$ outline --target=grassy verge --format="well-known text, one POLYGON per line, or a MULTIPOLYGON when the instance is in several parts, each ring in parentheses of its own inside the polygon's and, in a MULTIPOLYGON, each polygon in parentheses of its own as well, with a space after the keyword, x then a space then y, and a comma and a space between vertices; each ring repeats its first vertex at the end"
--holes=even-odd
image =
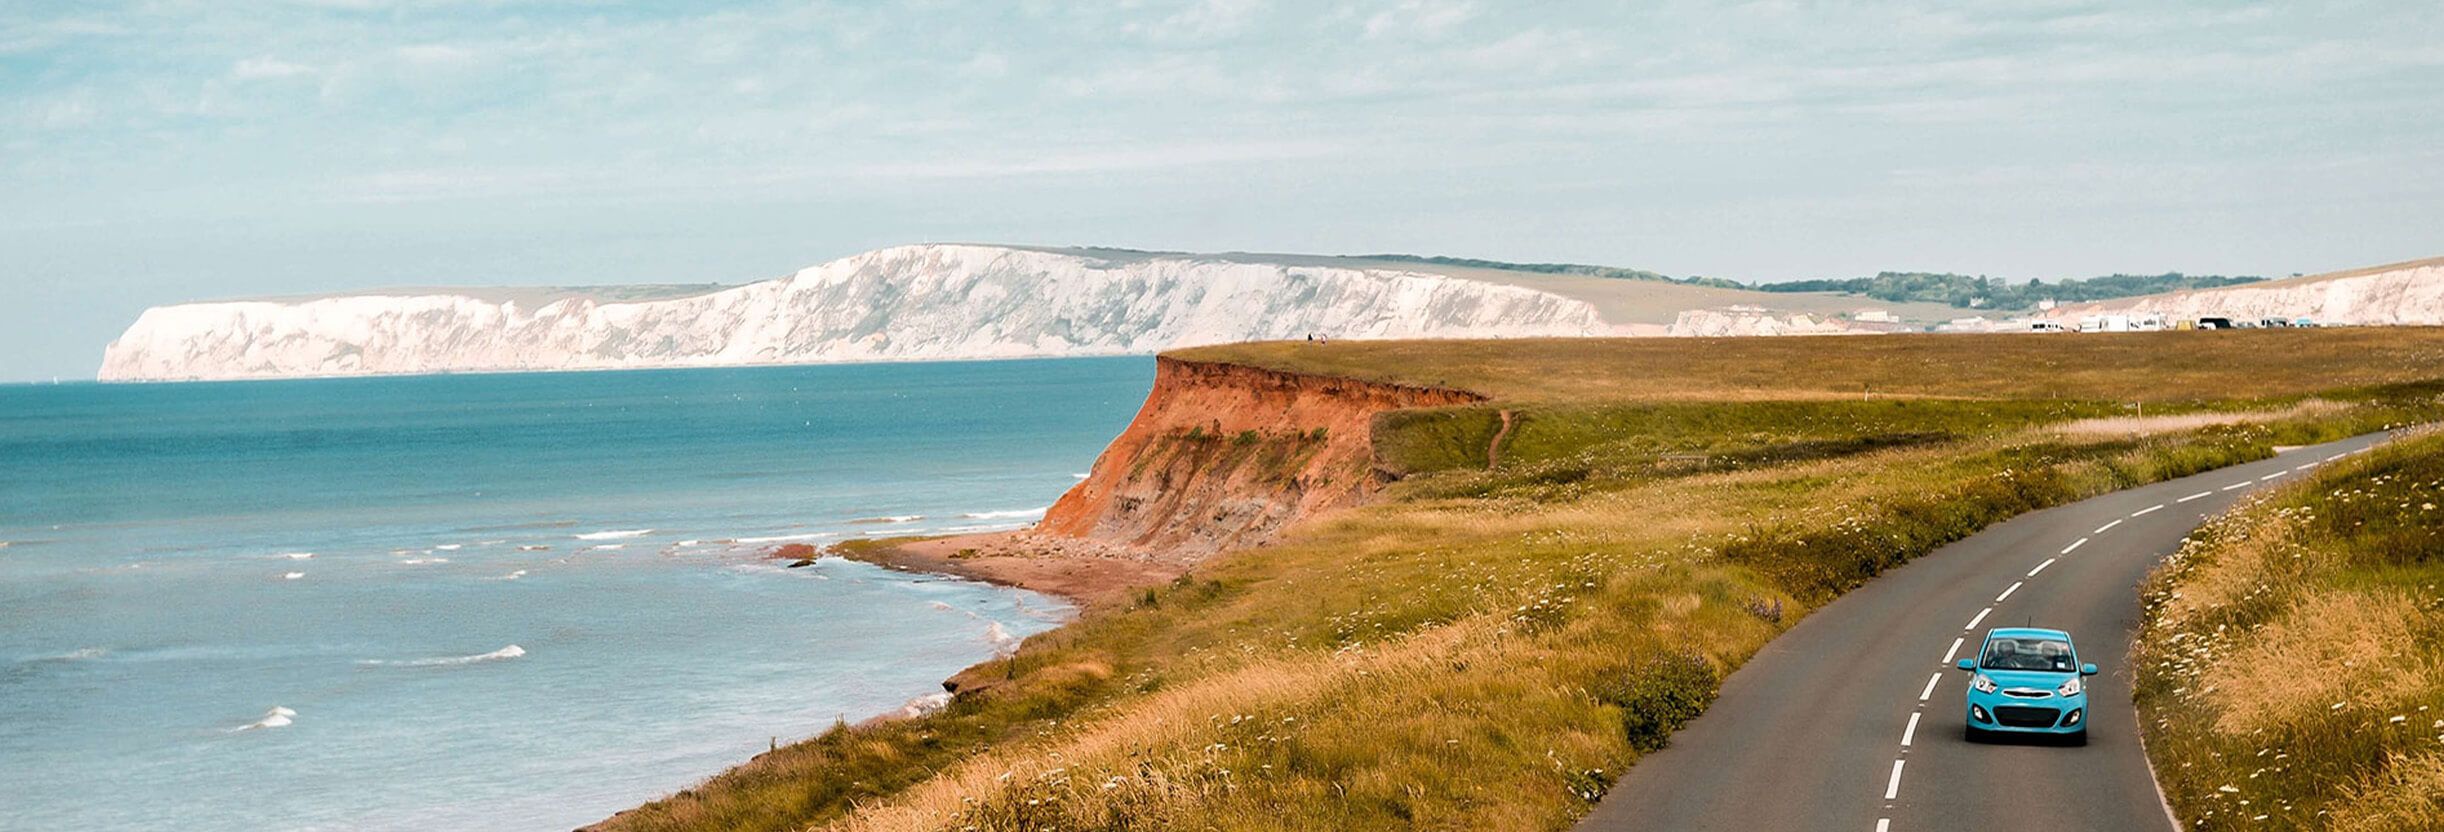
MULTIPOLYGON (((2085 338, 2014 338, 2007 350, 2058 348, 2045 362, 2124 361, 2075 374, 2094 388, 2028 370, 1988 370, 1979 356, 1910 359, 1934 378, 1904 399, 1827 397, 1808 385, 1880 372, 1900 341, 1977 349, 1977 339, 1815 339, 1775 369, 1786 384, 1702 401, 1562 382, 1611 342, 1394 345, 1397 367, 1372 367, 1376 377, 1411 382, 1529 373, 1542 397, 1385 417, 1376 431, 1378 461, 1409 475, 1379 503, 1304 525, 1278 544, 1221 557, 1123 607, 1097 611, 963 677, 1000 677, 930 718, 837 730, 776 752, 610 824, 621 829, 1556 829, 1583 813, 1621 771, 1710 701, 1721 678, 1809 610, 1879 572, 2014 513, 2267 455, 2273 446, 2308 443, 2444 415, 2433 383, 2436 333, 2405 330, 2400 344, 2345 335, 2361 357, 2347 374, 2296 356, 2328 354, 2337 342, 2300 339, 2301 350, 2199 359, 2186 332, 2104 356, 2085 338), (2149 417, 2217 412, 2220 421, 2127 422, 2108 432, 2071 426, 2136 414, 2130 393, 2143 391, 2149 417), (1498 467, 1484 464, 1503 409, 1515 419, 1498 467), (2376 386, 2335 390, 2339 378, 2376 386)), ((1365 359, 1300 347, 1282 368, 1304 370, 1365 359)), ((1685 340, 1684 359, 1761 347, 1685 340)))
POLYGON ((2140 673, 2136 691, 2155 767, 2177 815, 2192 829, 2432 830, 2444 825, 2444 592, 2444 434, 2431 432, 2349 459, 2212 524, 2169 560, 2147 587, 2148 619, 2133 661, 2140 673))

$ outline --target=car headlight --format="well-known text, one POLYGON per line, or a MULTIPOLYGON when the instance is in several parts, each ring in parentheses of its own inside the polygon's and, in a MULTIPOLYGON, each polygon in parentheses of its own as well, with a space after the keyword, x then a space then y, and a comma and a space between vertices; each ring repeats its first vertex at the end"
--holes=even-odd
POLYGON ((2069 697, 2078 695, 2083 691, 2084 687, 2081 679, 2075 676, 2057 688, 2057 695, 2064 697, 2069 697))
POLYGON ((1985 693, 1993 693, 1998 689, 1998 685, 1990 678, 1981 673, 1973 675, 1971 685, 1975 690, 1985 693))

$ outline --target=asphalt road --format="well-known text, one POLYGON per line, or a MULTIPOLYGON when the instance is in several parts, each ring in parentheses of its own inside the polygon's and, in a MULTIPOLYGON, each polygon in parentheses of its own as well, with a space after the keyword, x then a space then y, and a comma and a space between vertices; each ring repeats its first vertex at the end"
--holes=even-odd
POLYGON ((1858 832, 2171 830, 2136 732, 2126 654, 2140 614, 2136 585, 2202 521, 2259 487, 2279 483, 2384 438, 2372 435, 2285 452, 2272 459, 2129 490, 2014 518, 1889 572, 1818 611, 1769 644, 1727 680, 1716 704, 1670 739, 1670 746, 1639 761, 1578 827, 1589 832, 1629 830, 1854 830, 1858 832), (2103 671, 2090 679, 2090 743, 2086 746, 1967 743, 1962 716, 1967 674, 1951 667, 1952 659, 1971 654, 1990 627, 2030 625, 2069 630, 2084 660, 2103 671))

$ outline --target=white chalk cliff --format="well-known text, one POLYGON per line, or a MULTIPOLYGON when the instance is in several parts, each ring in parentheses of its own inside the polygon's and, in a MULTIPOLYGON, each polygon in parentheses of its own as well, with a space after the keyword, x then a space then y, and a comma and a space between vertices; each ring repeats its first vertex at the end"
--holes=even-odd
POLYGON ((2063 320, 2098 314, 2160 313, 2173 322, 2213 316, 2252 320, 2277 317, 2288 319, 2307 317, 2318 322, 2360 325, 2444 325, 2444 257, 2369 268, 2211 289, 2186 291, 2063 306, 2048 313, 2063 320))
POLYGON ((167 380, 994 358, 1149 353, 1175 347, 1257 339, 1573 336, 1614 333, 1589 302, 1535 289, 1417 271, 1264 263, 1240 259, 954 245, 894 247, 836 260, 779 279, 672 297, 620 300, 578 292, 557 297, 496 291, 415 290, 305 299, 191 303, 151 308, 105 350, 102 380, 167 380))

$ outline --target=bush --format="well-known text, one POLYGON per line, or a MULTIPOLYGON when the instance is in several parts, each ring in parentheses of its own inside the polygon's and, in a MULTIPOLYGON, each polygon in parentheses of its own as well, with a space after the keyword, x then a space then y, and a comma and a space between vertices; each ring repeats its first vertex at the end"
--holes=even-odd
POLYGON ((1598 698, 1621 709, 1624 734, 1631 746, 1641 751, 1652 751, 1664 747, 1670 734, 1701 713, 1718 693, 1719 679, 1713 665, 1704 657, 1690 652, 1674 652, 1655 656, 1618 677, 1612 687, 1598 693, 1598 698))

